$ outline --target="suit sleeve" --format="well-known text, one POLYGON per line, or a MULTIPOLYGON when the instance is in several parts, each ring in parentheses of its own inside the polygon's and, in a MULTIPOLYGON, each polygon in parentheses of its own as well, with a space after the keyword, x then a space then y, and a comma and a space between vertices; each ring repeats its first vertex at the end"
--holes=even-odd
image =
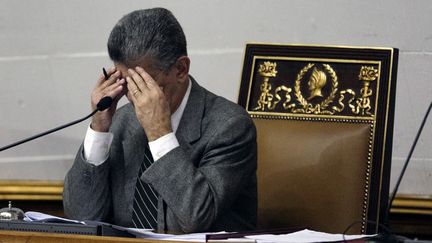
POLYGON ((83 153, 83 146, 81 146, 77 154, 76 158, 72 167, 67 174, 65 178, 63 197, 64 213, 70 218, 82 220, 89 220, 108 221, 111 210, 111 195, 109 179, 109 160, 98 166, 93 165, 85 161, 83 153))
POLYGON ((114 113, 113 122, 109 131, 113 136, 108 159, 100 165, 96 166, 85 160, 84 153, 84 148, 83 144, 79 149, 72 167, 66 175, 64 184, 63 201, 65 215, 71 218, 83 220, 94 220, 112 223, 113 210, 112 197, 112 185, 110 172, 112 165, 112 161, 120 161, 123 154, 121 150, 121 140, 123 136, 121 133, 124 129, 123 125, 128 123, 125 113, 131 111, 125 110, 129 107, 122 107, 114 113))
POLYGON ((253 123, 248 116, 231 117, 213 131, 197 166, 191 160, 191 155, 184 146, 177 147, 162 157, 143 173, 141 179, 150 184, 157 190, 170 209, 175 215, 180 226, 184 232, 195 232, 204 231, 209 228, 222 213, 230 207, 245 185, 256 173, 256 132, 253 123))

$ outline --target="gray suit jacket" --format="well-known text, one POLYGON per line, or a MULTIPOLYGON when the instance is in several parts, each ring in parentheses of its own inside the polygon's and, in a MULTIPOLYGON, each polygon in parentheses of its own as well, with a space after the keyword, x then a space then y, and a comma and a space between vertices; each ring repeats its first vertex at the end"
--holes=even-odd
MULTIPOLYGON (((256 130, 248 114, 239 106, 202 88, 193 79, 191 92, 176 134, 180 146, 169 152, 157 161, 141 175, 141 180, 151 184, 160 195, 158 205, 158 231, 183 232, 218 231, 236 231, 254 229, 256 222, 257 199, 256 184, 256 130)), ((126 226, 132 226, 131 218, 135 185, 147 145, 147 139, 144 131, 137 119, 132 106, 128 104, 117 110, 110 129, 114 136, 110 151, 109 159, 101 165, 94 166, 86 162, 83 156, 82 145, 71 169, 66 176, 64 188, 64 211, 69 218, 98 220, 126 226)))

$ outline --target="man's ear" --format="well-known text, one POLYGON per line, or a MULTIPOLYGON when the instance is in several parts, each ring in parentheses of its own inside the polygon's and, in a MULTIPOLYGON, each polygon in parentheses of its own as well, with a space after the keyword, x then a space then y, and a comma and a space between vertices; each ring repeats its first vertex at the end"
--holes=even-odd
POLYGON ((177 80, 180 82, 184 82, 188 80, 189 76, 190 60, 188 56, 181 56, 177 61, 175 65, 175 66, 177 70, 176 77, 177 75, 177 80))

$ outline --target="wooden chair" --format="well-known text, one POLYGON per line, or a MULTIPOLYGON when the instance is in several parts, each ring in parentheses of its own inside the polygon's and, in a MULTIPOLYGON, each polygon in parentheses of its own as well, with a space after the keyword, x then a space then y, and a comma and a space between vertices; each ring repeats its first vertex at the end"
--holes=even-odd
POLYGON ((326 232, 341 233, 351 224, 357 222, 348 232, 353 233, 376 233, 379 227, 369 221, 382 222, 387 208, 390 174, 395 87, 398 50, 393 48, 344 47, 330 46, 257 44, 247 44, 238 103, 249 112, 257 127, 258 141, 258 226, 262 229, 286 227, 303 227, 326 232))

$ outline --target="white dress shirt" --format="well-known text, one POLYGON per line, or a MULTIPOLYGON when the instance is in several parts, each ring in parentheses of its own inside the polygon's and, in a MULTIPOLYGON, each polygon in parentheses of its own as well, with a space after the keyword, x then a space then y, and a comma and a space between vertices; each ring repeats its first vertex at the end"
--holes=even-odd
MULTIPOLYGON (((89 125, 87 131, 84 141, 84 156, 87 162, 97 166, 103 163, 108 159, 110 147, 113 139, 113 134, 108 132, 97 132, 92 129, 89 125)), ((172 132, 161 137, 156 140, 149 142, 149 147, 153 157, 154 161, 156 161, 170 151, 175 148, 179 146, 178 140, 175 135, 185 108, 188 99, 190 94, 191 86, 191 82, 189 79, 188 83, 188 87, 184 97, 183 98, 180 105, 177 109, 171 116, 172 132)))

